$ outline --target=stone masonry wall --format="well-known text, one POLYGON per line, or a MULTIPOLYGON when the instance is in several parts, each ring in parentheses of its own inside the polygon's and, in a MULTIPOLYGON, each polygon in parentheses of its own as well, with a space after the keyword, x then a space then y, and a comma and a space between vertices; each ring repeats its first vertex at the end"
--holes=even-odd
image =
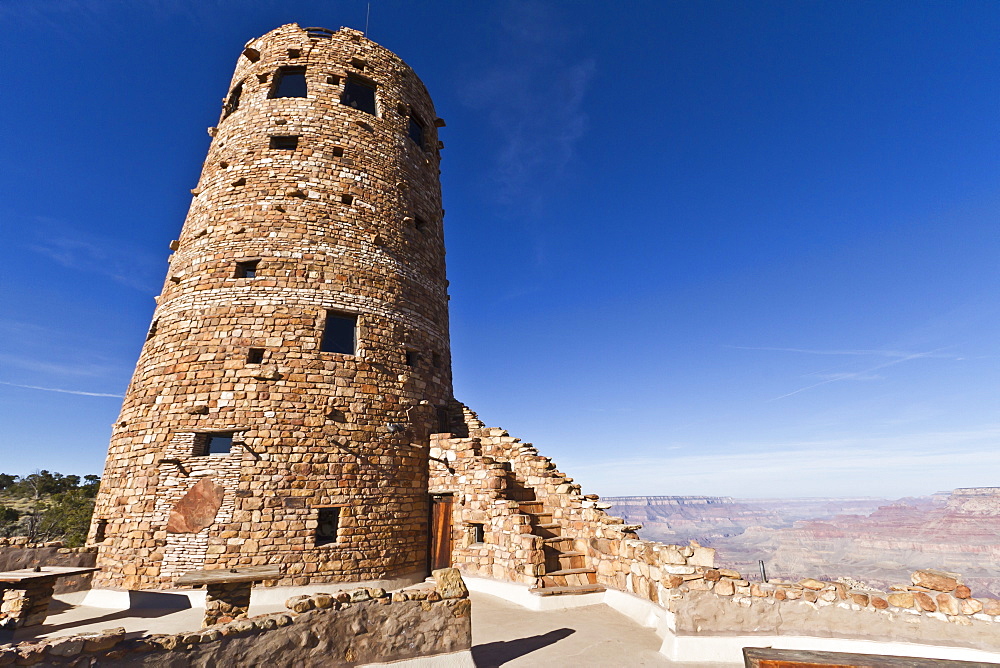
POLYGON ((108 668, 146 666, 157 668, 164 666, 352 666, 464 651, 471 649, 471 606, 467 590, 455 571, 454 576, 436 571, 437 585, 428 584, 389 593, 381 589, 361 589, 294 597, 287 602, 288 612, 238 620, 185 633, 127 637, 123 628, 111 628, 102 632, 0 646, 0 665, 97 666, 108 668))
POLYGON ((421 576, 426 564, 427 512, 427 439, 452 394, 437 129, 442 124, 423 85, 402 59, 353 30, 325 31, 288 24, 249 42, 240 56, 205 163, 173 255, 144 346, 112 436, 89 539, 100 548, 95 586, 132 589, 168 587, 179 574, 196 569, 282 564, 284 585, 421 576), (355 354, 320 351, 329 312, 357 317, 355 354), (341 103, 348 81, 375 87, 376 114, 341 103), (306 97, 273 97, 281 74, 304 72, 306 97), (317 540, 319 511, 327 506, 340 508, 336 540, 317 540), (233 434, 231 451, 208 456, 198 448, 208 434, 233 434), (236 262, 256 262, 254 276, 240 277, 236 262))
POLYGON ((974 597, 957 574, 931 570, 915 571, 909 583, 898 585, 888 592, 876 591, 854 582, 824 582, 819 580, 750 582, 735 570, 715 567, 715 550, 692 542, 686 546, 666 545, 637 538, 639 527, 607 514, 597 495, 586 495, 546 457, 540 456, 535 448, 499 429, 486 427, 471 411, 463 407, 469 437, 457 438, 447 434, 434 435, 431 451, 431 490, 454 493, 454 565, 468 575, 543 586, 546 565, 543 538, 535 533, 519 499, 530 498, 541 502, 535 511, 551 515, 569 549, 584 555, 580 567, 591 572, 597 584, 639 596, 667 610, 677 634, 794 634, 926 642, 1000 651, 1000 600, 974 597), (484 542, 469 544, 471 523, 484 523, 484 542))

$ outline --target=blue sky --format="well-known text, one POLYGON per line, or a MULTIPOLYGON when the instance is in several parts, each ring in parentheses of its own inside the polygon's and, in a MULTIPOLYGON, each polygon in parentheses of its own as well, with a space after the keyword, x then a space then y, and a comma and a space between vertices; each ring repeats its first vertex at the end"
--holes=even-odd
MULTIPOLYGON (((717 494, 763 496, 924 494, 959 486, 1000 485, 1000 309, 998 283, 1000 180, 999 4, 992 2, 562 2, 530 1, 413 3, 373 1, 369 36, 401 55, 424 80, 445 120, 443 169, 456 395, 489 422, 535 444, 589 491, 604 494, 717 494)), ((364 28, 365 2, 8 0, 0 5, 8 60, 2 121, 0 227, 0 471, 23 474, 40 467, 79 475, 101 471, 107 443, 166 269, 169 241, 177 236, 242 43, 282 23, 364 28)))

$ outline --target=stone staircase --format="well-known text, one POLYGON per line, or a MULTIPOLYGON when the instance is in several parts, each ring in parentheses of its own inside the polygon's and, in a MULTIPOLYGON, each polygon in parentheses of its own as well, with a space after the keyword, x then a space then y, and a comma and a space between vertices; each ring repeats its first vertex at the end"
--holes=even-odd
POLYGON ((529 589, 530 593, 541 596, 566 595, 573 595, 602 592, 606 589, 596 582, 596 570, 586 567, 586 555, 582 552, 576 551, 573 538, 562 536, 562 525, 554 520, 551 512, 546 510, 542 501, 536 500, 520 500, 519 511, 529 517, 533 534, 542 538, 545 558, 544 573, 538 579, 536 586, 529 589))

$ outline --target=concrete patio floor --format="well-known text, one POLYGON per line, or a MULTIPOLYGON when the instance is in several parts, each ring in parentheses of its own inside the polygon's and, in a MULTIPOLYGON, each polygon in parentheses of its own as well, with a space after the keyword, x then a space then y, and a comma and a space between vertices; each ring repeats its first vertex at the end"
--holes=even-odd
MULTIPOLYGON (((604 604, 553 611, 532 611, 497 597, 473 591, 473 656, 479 668, 509 668, 528 667, 563 668, 655 666, 682 668, 732 668, 740 664, 703 664, 671 662, 658 652, 661 640, 652 629, 642 627, 604 604)), ((117 610, 80 606, 56 600, 44 626, 19 630, 14 637, 15 642, 45 637, 56 637, 123 626, 129 633, 174 633, 199 629, 204 610, 200 608, 172 609, 140 608, 117 610)), ((251 615, 285 611, 283 604, 251 605, 251 615)))

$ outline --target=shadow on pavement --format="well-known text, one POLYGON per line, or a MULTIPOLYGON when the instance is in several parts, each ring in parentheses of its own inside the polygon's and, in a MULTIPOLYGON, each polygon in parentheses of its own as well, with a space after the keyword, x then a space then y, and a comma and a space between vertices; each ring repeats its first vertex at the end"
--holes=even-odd
POLYGON ((471 652, 477 668, 497 668, 510 661, 557 642, 573 634, 575 630, 566 628, 551 631, 542 635, 538 635, 507 641, 500 641, 473 646, 471 652))

